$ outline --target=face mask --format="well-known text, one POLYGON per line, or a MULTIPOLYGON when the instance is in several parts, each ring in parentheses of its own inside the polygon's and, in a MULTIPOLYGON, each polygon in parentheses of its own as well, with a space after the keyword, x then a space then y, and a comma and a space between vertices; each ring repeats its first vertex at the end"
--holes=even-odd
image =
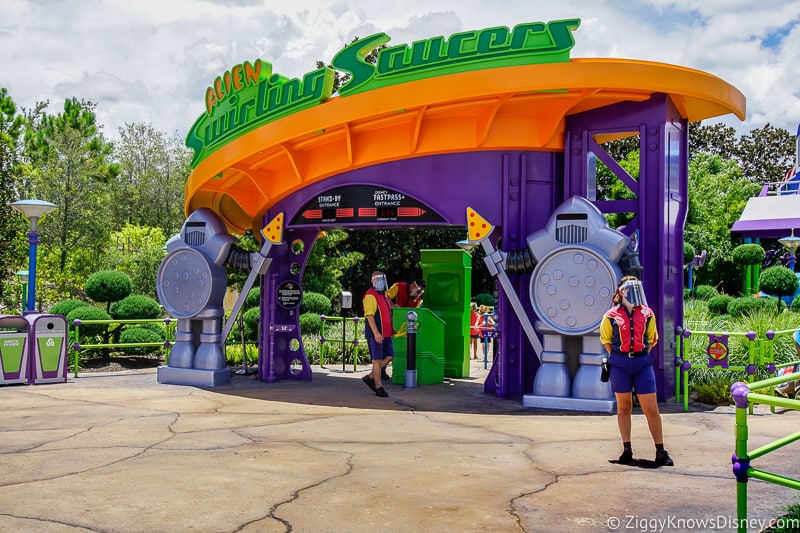
POLYGON ((410 291, 410 296, 412 299, 416 299, 418 297, 422 294, 422 290, 420 289, 416 286, 414 286, 410 291))
POLYGON ((373 289, 379 292, 384 292, 388 289, 388 285, 385 274, 380 274, 372 277, 372 285, 373 289))
POLYGON ((647 303, 643 287, 642 282, 638 280, 631 280, 625 282, 620 286, 620 290, 627 300, 629 302, 634 306, 647 306, 647 303))

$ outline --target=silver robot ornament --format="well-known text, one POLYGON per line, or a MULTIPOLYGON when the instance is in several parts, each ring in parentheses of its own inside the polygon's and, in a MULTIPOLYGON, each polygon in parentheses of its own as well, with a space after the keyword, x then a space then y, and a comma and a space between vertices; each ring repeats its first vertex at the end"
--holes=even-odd
POLYGON ((604 312, 610 307, 617 284, 623 273, 621 263, 628 267, 639 261, 629 248, 630 238, 609 227, 603 214, 585 198, 576 195, 563 203, 553 212, 546 226, 528 237, 528 248, 536 264, 530 280, 531 305, 539 319, 535 327, 543 336, 542 364, 535 377, 532 394, 525 400, 527 404, 537 406, 613 411, 614 402, 609 383, 600 381, 604 351, 599 339, 599 328, 604 312), (580 336, 582 341, 577 370, 573 379, 568 368, 565 340, 567 336, 580 336))

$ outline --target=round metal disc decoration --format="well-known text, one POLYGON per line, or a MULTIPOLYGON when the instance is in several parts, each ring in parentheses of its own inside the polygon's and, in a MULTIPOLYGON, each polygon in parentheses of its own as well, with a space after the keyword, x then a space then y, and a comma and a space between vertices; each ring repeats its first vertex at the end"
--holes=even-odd
POLYGON ((166 311, 176 318, 190 318, 195 316, 207 306, 212 293, 212 274, 208 260, 204 254, 194 249, 188 248, 182 248, 172 252, 166 256, 160 265, 157 277, 157 291, 159 299, 166 311))
POLYGON ((566 335, 582 335, 592 331, 598 327, 603 315, 612 305, 612 299, 620 274, 619 267, 600 254, 590 248, 579 246, 566 246, 546 256, 535 268, 530 281, 531 304, 539 319, 547 324, 559 333, 566 335))

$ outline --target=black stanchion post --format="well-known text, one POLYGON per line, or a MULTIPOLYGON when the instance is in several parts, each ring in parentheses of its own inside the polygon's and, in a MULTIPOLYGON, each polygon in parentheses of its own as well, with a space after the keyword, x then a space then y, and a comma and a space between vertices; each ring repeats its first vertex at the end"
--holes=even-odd
POLYGON ((406 316, 408 324, 407 327, 407 361, 405 375, 405 384, 406 388, 415 388, 417 384, 416 353, 416 327, 417 313, 413 311, 409 311, 406 316))

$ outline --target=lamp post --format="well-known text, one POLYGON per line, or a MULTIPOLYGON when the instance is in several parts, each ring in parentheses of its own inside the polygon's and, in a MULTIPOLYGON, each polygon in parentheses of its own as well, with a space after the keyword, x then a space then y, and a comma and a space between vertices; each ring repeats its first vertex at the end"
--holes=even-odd
POLYGON ((28 272, 27 270, 19 270, 16 274, 22 288, 22 296, 21 301, 22 313, 24 314, 27 298, 28 272))
POLYGON ((779 239, 778 238, 778 242, 784 246, 788 250, 789 254, 789 268, 793 271, 795 270, 796 256, 796 251, 799 246, 800 248, 800 237, 794 237, 794 228, 792 228, 790 236, 779 239))
POLYGON ((30 230, 27 234, 29 246, 28 291, 27 307, 24 311, 24 314, 35 313, 36 258, 37 246, 39 242, 38 221, 44 216, 58 207, 54 204, 40 200, 22 200, 9 204, 28 219, 30 223, 30 230))

